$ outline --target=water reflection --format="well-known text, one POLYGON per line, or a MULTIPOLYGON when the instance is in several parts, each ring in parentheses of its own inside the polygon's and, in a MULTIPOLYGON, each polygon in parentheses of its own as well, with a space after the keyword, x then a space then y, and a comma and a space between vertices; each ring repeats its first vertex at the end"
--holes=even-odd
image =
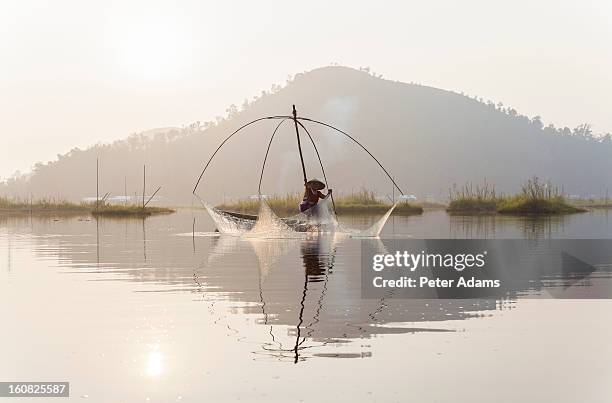
POLYGON ((452 238, 472 238, 487 239, 494 238, 498 231, 497 230, 503 231, 504 221, 497 220, 496 215, 472 215, 468 216, 460 215, 449 215, 449 231, 452 235, 452 238))
MULTIPOLYGON (((8 246, 8 269, 11 270, 12 250, 17 240, 30 242, 37 259, 55 259, 60 271, 83 275, 95 280, 133 282, 137 291, 156 292, 191 293, 200 310, 215 318, 214 323, 231 328, 237 340, 255 345, 253 352, 257 358, 299 362, 315 357, 368 357, 373 354, 367 340, 381 335, 456 331, 458 321, 486 316, 495 310, 515 309, 515 298, 468 300, 405 300, 392 298, 393 289, 379 299, 362 299, 361 294, 361 242, 367 242, 368 247, 384 251, 384 244, 379 240, 362 241, 339 236, 316 236, 309 239, 285 239, 265 240, 196 234, 196 230, 213 231, 211 224, 195 222, 191 212, 180 212, 176 215, 136 220, 93 219, 86 217, 0 217, 0 234, 8 246), (244 320, 253 331, 247 332, 229 323, 228 315, 244 320)), ((395 217, 382 236, 407 235, 417 238, 516 238, 545 239, 559 237, 612 237, 612 229, 606 215, 599 213, 542 219, 492 216, 450 217, 443 211, 410 217, 395 217)), ((163 358, 158 350, 151 350, 147 359, 147 372, 151 375, 163 371, 163 358)), ((376 217, 348 218, 367 227, 376 217)))
POLYGON ((299 320, 296 329, 296 339, 294 349, 294 363, 297 363, 299 359, 299 348, 305 342, 307 337, 312 337, 314 327, 318 324, 320 315, 323 309, 323 303, 327 290, 328 281, 332 272, 336 250, 331 236, 323 236, 311 241, 304 241, 301 245, 301 254, 305 271, 304 280, 304 286, 302 296, 300 303, 299 320), (309 332, 300 340, 304 320, 304 316, 306 297, 308 289, 308 282, 323 282, 319 297, 316 302, 316 308, 311 321, 305 328, 309 332), (325 250, 323 246, 328 246, 334 250, 325 250), (331 239, 327 241, 324 240, 331 239))
POLYGON ((541 239, 548 239, 559 237, 565 233, 565 223, 573 218, 566 216, 514 216, 510 217, 506 216, 483 214, 478 214, 474 215, 449 215, 449 231, 451 238, 482 239, 493 239, 501 237, 506 237, 506 234, 514 229, 519 229, 521 232, 516 234, 515 238, 536 240, 541 239))
MULTIPOLYGON (((451 301, 393 300, 385 298, 367 300, 361 298, 359 241, 336 235, 326 235, 304 240, 245 240, 233 237, 220 237, 211 241, 213 248, 194 275, 197 287, 208 298, 216 299, 221 294, 233 301, 241 301, 239 312, 246 315, 258 314, 257 323, 267 328, 268 340, 261 344, 261 350, 253 352, 268 358, 297 362, 316 356, 367 357, 372 354, 367 345, 353 345, 359 352, 320 352, 327 347, 342 345, 353 339, 366 339, 383 334, 454 331, 443 326, 414 326, 413 322, 423 322, 457 320, 481 316, 488 310, 510 308, 513 301, 478 300, 472 301, 451 301), (256 262, 256 272, 249 267, 231 263, 244 260, 256 262), (256 258, 247 258, 251 252, 256 258), (257 289, 252 289, 255 282, 257 289)), ((380 240, 369 240, 373 247, 385 248, 380 240)))
POLYGON ((158 351, 158 346, 154 346, 152 350, 148 353, 147 364, 147 373, 149 376, 156 377, 162 374, 163 370, 162 361, 162 356, 159 350, 158 351))
POLYGON ((549 239, 553 238, 553 235, 559 233, 563 234, 565 229, 564 225, 566 220, 563 216, 546 216, 544 217, 530 216, 518 218, 525 239, 549 239))

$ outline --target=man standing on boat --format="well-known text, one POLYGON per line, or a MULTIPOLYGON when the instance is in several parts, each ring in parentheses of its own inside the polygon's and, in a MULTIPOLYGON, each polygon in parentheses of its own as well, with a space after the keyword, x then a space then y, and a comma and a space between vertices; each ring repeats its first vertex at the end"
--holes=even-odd
POLYGON ((300 212, 304 212, 317 205, 318 201, 325 198, 330 196, 332 192, 332 189, 328 189, 327 195, 325 195, 320 191, 326 187, 324 183, 316 179, 314 179, 305 183, 305 190, 302 202, 299 204, 300 212))

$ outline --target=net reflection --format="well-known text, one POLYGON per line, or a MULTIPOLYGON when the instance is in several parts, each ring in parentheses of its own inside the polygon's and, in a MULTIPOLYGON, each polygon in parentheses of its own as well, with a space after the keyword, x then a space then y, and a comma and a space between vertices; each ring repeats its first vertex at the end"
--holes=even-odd
MULTIPOLYGON (((441 322, 484 316, 488 310, 509 308, 513 301, 479 300, 475 301, 415 300, 390 299, 391 295, 377 299, 365 299, 361 298, 360 254, 356 253, 361 241, 338 235, 328 234, 301 240, 256 240, 222 236, 212 241, 214 245, 206 260, 198 269, 200 279, 204 279, 205 299, 212 301, 222 298, 232 301, 236 314, 257 315, 256 323, 265 327, 267 336, 255 353, 259 358, 298 362, 315 357, 337 357, 342 358, 369 357, 372 353, 366 344, 350 343, 355 339, 366 339, 384 334, 455 331, 453 327, 445 327, 441 322), (249 261, 248 254, 255 254, 256 270, 248 266, 234 265, 236 261, 249 261), (252 284, 257 284, 257 290, 253 289, 252 284), (437 326, 426 322, 438 322, 437 326)), ((371 247, 384 249, 383 243, 378 239, 365 240, 371 247)))

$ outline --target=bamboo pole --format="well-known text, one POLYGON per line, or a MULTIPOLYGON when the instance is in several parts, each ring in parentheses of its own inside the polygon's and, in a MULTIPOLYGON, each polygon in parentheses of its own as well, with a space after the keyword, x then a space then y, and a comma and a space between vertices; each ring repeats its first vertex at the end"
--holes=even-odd
POLYGON ((99 199, 99 158, 97 158, 96 161, 96 211, 98 211, 99 199))
POLYGON ((147 206, 145 205, 149 205, 148 204, 154 197, 159 191, 161 188, 161 186, 159 186, 156 191, 152 194, 144 205, 145 208, 147 206))
POLYGON ((142 203, 142 207, 144 210, 145 206, 145 198, 146 180, 146 165, 143 165, 143 186, 142 203))
POLYGON ((297 114, 296 109, 294 104, 293 107, 293 117, 296 133, 297 139, 297 143, 300 157, 301 165, 303 173, 304 184, 308 182, 307 178, 304 161, 301 146, 300 136, 299 133, 297 119, 297 114))

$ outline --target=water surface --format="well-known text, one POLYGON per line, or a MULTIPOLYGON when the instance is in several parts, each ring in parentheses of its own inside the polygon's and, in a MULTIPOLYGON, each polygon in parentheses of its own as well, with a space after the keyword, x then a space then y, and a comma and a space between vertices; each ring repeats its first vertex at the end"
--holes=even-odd
MULTIPOLYGON (((218 236, 205 212, 185 210, 170 216, 123 220, 80 217, 0 217, 0 313, 4 319, 0 341, 0 380, 70 381, 72 398, 98 402, 171 401, 403 401, 609 401, 612 350, 608 300, 541 300, 508 298, 483 300, 432 300, 362 299, 360 289, 360 240, 331 235, 289 240, 266 240, 218 236), (192 236, 194 217, 196 236, 192 236)), ((538 219, 521 217, 451 216, 435 210, 419 216, 390 218, 382 237, 447 238, 612 238, 612 223, 605 211, 562 217, 538 219)), ((366 229, 377 217, 344 217, 345 224, 366 229)))

